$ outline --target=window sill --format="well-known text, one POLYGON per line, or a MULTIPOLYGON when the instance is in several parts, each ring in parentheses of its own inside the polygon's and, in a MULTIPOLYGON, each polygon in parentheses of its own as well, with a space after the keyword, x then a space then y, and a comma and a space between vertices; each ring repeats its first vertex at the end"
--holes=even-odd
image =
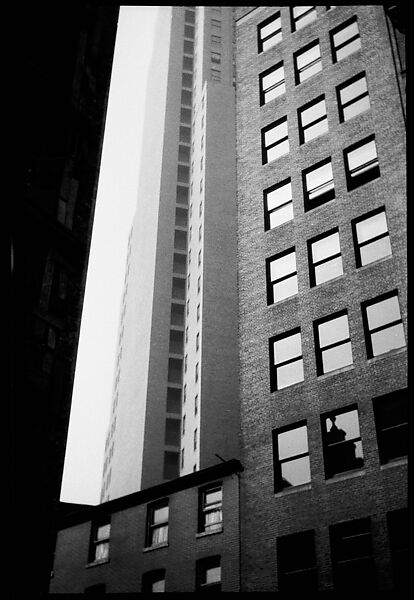
POLYGON ((208 536, 215 535, 213 534, 218 534, 223 532, 223 527, 220 527, 222 528, 212 531, 208 531, 204 532, 196 533, 196 538, 202 538, 208 536))
POLYGON ((409 457, 405 456, 400 458, 392 459, 387 463, 380 465, 380 470, 387 470, 387 469, 399 466, 408 464, 408 458, 409 457))
POLYGON ((359 469, 357 470, 349 471, 349 472, 336 475, 330 478, 325 481, 326 484, 330 484, 349 479, 356 477, 364 476, 366 473, 365 469, 359 469))
POLYGON ((156 545, 149 547, 144 548, 143 551, 144 552, 148 552, 160 549, 160 548, 164 548, 169 546, 169 544, 168 542, 164 542, 164 543, 156 545))
POLYGON ((296 486, 289 487, 275 493, 274 496, 278 498, 282 496, 288 495, 311 489, 311 482, 310 482, 308 483, 307 483, 296 486))
POLYGON ((391 350, 387 352, 374 357, 368 359, 366 363, 370 364, 374 363, 385 358, 391 357, 398 354, 405 352, 406 352, 407 346, 404 346, 404 347, 391 350))
POLYGON ((390 254, 380 259, 375 260, 371 262, 361 266, 357 268, 357 272, 361 272, 369 268, 371 268, 377 265, 387 261, 393 258, 393 254, 390 254))
POLYGON ((323 283, 317 284, 311 287, 312 290, 317 290, 323 288, 328 285, 332 283, 340 280, 344 278, 345 277, 345 273, 342 274, 337 276, 324 282, 323 283))
POLYGON ((339 369, 334 370, 327 373, 322 374, 317 377, 318 380, 323 380, 332 376, 349 371, 355 368, 353 364, 345 366, 339 369))
POLYGON ((110 559, 108 558, 104 559, 103 559, 92 562, 85 565, 85 568, 90 568, 101 565, 106 564, 110 562, 110 559))

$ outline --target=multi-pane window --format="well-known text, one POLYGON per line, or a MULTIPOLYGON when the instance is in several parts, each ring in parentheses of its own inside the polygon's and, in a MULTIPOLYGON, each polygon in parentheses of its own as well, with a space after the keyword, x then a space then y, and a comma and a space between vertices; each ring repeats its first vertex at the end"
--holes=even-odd
POLYGON ((285 93, 286 89, 285 82, 285 78, 283 62, 281 62, 261 73, 259 77, 260 101, 260 105, 263 105, 285 93))
POLYGON ((375 420, 379 456, 381 464, 385 464, 393 460, 408 455, 408 394, 407 389, 401 389, 389 394, 382 396, 373 399, 373 405, 375 420))
POLYGON ((161 592, 165 592, 165 569, 161 569, 148 572, 143 574, 142 581, 142 592, 149 593, 161 592))
POLYGON ((368 359, 405 346, 406 344, 402 320, 398 298, 398 291, 395 290, 372 299, 361 303, 362 314, 365 334, 367 353, 368 359))
POLYGON ((300 143, 303 144, 327 132, 328 130, 328 122, 326 104, 324 94, 316 99, 308 103, 304 106, 298 109, 299 135, 300 143))
POLYGON ((305 212, 321 205, 335 198, 335 191, 332 167, 331 158, 328 158, 305 170, 302 173, 304 200, 304 206, 305 212))
POLYGON ((353 363, 352 351, 349 331, 347 310, 344 310, 314 322, 314 327, 317 373, 318 376, 344 367, 353 363))
POLYGON ((362 113, 370 109, 370 103, 365 72, 362 72, 344 83, 340 85, 336 88, 338 105, 339 117, 341 123, 349 120, 361 113, 362 113))
POLYGON ((355 254, 357 268, 371 263, 391 255, 392 253, 390 239, 387 222, 385 207, 381 207, 364 215, 352 220, 352 226, 355 254))
POLYGON ((316 562, 315 541, 315 535, 313 530, 306 531, 277 538, 278 591, 290 592, 299 591, 308 593, 310 591, 317 591, 318 585, 316 562))
POLYGON ((308 240, 308 250, 310 274, 310 285, 313 287, 337 277, 343 274, 343 268, 338 227, 308 240))
POLYGON ((344 590, 358 592, 362 590, 366 591, 375 589, 376 581, 371 534, 371 523, 370 517, 340 523, 329 526, 334 585, 335 591, 343 592, 344 590))
POLYGON ((266 164, 288 153, 289 149, 288 130, 287 117, 284 117, 267 126, 261 130, 262 142, 262 164, 266 164))
POLYGON ((308 483, 311 479, 307 430, 306 420, 291 426, 281 428, 272 432, 273 440, 274 476, 274 491, 277 493, 287 488, 308 483))
POLYGON ((354 405, 321 415, 322 436, 324 457, 325 473, 325 477, 328 479, 338 474, 348 471, 362 468, 364 464, 357 406, 354 405))
POLYGON ((356 17, 353 17, 330 32, 333 63, 335 63, 347 57, 361 48, 361 41, 356 17))
POLYGON ((221 592, 221 559, 219 555, 198 560, 196 564, 196 591, 221 592))
POLYGON ((303 380, 304 378, 302 349, 300 328, 296 328, 282 334, 269 339, 270 377, 270 384, 271 392, 287 387, 303 380))
POLYGON ((321 54, 320 49, 319 40, 316 40, 294 54, 295 76, 295 80, 296 86, 322 70, 321 54))
POLYGON ((222 530, 223 517, 222 514, 222 484, 217 484, 200 490, 199 495, 199 532, 213 532, 222 530))
POLYGON ((292 32, 299 30, 316 19, 317 17, 316 6, 292 6, 291 10, 292 32))
POLYGON ((264 190, 263 194, 264 200, 265 230, 269 230, 293 219, 293 211, 292 190, 291 181, 290 178, 283 181, 264 190))
POLYGON ((380 176, 380 172, 376 146, 375 141, 375 136, 372 135, 354 144, 343 151, 348 192, 380 176))
POLYGON ((409 582, 409 575, 411 565, 409 561, 409 529, 408 525, 409 521, 408 508, 396 510, 387 513, 387 524, 391 556, 395 588, 402 591, 408 590, 409 582))
POLYGON ((296 259, 295 249, 293 248, 266 259, 267 298, 267 303, 272 304, 296 294, 298 290, 296 259))
POLYGON ((103 562, 108 560, 109 556, 109 546, 111 526, 109 517, 92 524, 92 530, 89 551, 89 557, 88 559, 89 563, 96 562, 103 562))
POLYGON ((258 25, 258 52, 260 53, 265 51, 277 44, 282 40, 282 35, 281 22, 280 11, 267 19, 258 25))
POLYGON ((168 525, 169 511, 168 500, 164 500, 148 507, 147 520, 147 547, 157 546, 168 542, 168 525))

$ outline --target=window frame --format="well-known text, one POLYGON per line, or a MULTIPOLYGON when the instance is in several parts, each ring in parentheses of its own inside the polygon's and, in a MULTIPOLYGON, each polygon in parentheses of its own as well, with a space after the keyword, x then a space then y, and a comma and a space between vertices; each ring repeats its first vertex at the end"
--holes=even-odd
POLYGON ((302 370, 304 366, 301 330, 300 326, 269 338, 269 355, 270 377, 270 392, 272 393, 299 383, 304 380, 304 378, 286 386, 280 387, 278 385, 278 369, 291 363, 298 361, 302 361, 302 370), (277 364, 275 363, 274 344, 286 338, 295 336, 295 335, 299 334, 302 353, 296 357, 285 360, 277 364))
POLYGON ((298 285, 298 273, 296 259, 296 251, 294 246, 285 250, 270 257, 266 258, 265 262, 266 268, 266 282, 267 302, 267 306, 276 304, 294 296, 297 295, 298 291, 282 298, 278 300, 275 300, 275 286, 280 283, 296 276, 296 282, 298 285), (293 254, 295 263, 296 270, 290 272, 280 277, 273 280, 271 278, 271 267, 273 263, 291 254, 293 254))
POLYGON ((280 118, 266 126, 261 129, 261 136, 262 158, 262 165, 269 164, 282 157, 287 155, 290 151, 289 137, 288 120, 286 116, 280 118), (266 134, 274 129, 276 129, 285 123, 286 123, 287 134, 266 146, 266 134), (282 154, 276 157, 271 160, 268 159, 268 151, 286 142, 287 139, 288 145, 288 150, 282 154))
POLYGON ((378 261, 392 256, 392 249, 385 204, 382 206, 377 208, 356 218, 352 219, 351 223, 355 256, 356 268, 359 268, 373 264, 378 261), (384 214, 387 229, 385 232, 375 235, 367 240, 359 243, 357 226, 361 223, 382 213, 384 214), (361 248, 371 245, 382 239, 388 238, 391 251, 390 254, 386 255, 374 260, 362 264, 361 248))
POLYGON ((91 522, 90 540, 88 554, 88 564, 97 564, 109 562, 110 539, 111 533, 111 515, 104 515, 91 522), (98 536, 99 530, 106 527, 110 527, 108 533, 105 537, 99 538, 98 536), (101 559, 97 557, 99 547, 106 547, 105 554, 101 559))
POLYGON ((406 387, 372 399, 377 439, 377 443, 379 459, 381 465, 390 463, 403 457, 408 456, 408 391, 406 387), (388 440, 394 436, 396 431, 399 441, 407 439, 405 452, 391 453, 388 451, 391 444, 388 440), (398 411, 394 410, 390 411, 394 417, 400 412, 406 413, 406 420, 400 420, 397 422, 389 422, 387 407, 395 403, 400 404, 398 411), (407 431, 407 435, 401 435, 403 428, 407 431))
POLYGON ((271 209, 268 208, 268 196, 273 192, 277 190, 285 187, 290 184, 292 190, 291 178, 290 177, 286 179, 263 190, 264 214, 264 227, 265 231, 269 231, 278 227, 293 220, 294 217, 293 212, 293 192, 291 192, 291 196, 289 200, 285 201, 282 203, 271 209), (271 215, 276 212, 290 205, 292 206, 292 217, 289 219, 278 224, 271 228, 271 215))
POLYGON ((306 11, 300 15, 296 17, 294 15, 294 10, 297 6, 290 6, 291 25, 291 29, 292 33, 300 30, 305 27, 312 22, 317 19, 318 15, 317 14, 316 6, 312 6, 306 11), (298 29, 297 23, 307 15, 313 12, 315 17, 310 21, 302 25, 298 29))
POLYGON ((209 592, 214 591, 219 592, 221 591, 222 577, 222 571, 221 556, 219 555, 213 556, 205 557, 196 561, 196 591, 200 592, 207 591, 209 592), (218 566, 220 569, 220 581, 209 583, 206 582, 208 569, 217 568, 218 566))
POLYGON ((365 337, 367 357, 369 359, 375 358, 377 356, 383 356, 395 350, 399 350, 402 348, 406 348, 406 341, 405 330, 401 312, 398 289, 395 289, 368 300, 361 302, 361 308, 363 325, 365 337), (387 324, 376 327, 370 330, 368 321, 367 308, 374 305, 394 297, 397 297, 400 318, 387 324), (372 334, 395 326, 401 323, 404 336, 405 344, 397 348, 393 348, 379 354, 374 354, 372 340, 372 334))
POLYGON ((376 143, 375 142, 375 135, 373 134, 351 145, 343 150, 344 165, 348 192, 353 190, 380 177, 379 161, 376 143), (356 169, 350 169, 349 164, 349 154, 371 143, 374 142, 376 154, 376 159, 371 159, 368 163, 363 163, 357 167, 357 171, 359 170, 363 170, 363 172, 352 177, 352 171, 355 171, 356 169), (367 168, 372 162, 373 166, 367 168))
POLYGON ((308 254, 309 269, 310 287, 313 288, 328 282, 341 276, 344 274, 342 256, 339 235, 339 227, 335 227, 316 236, 307 240, 308 254), (315 262, 313 256, 312 248, 314 244, 326 238, 333 236, 333 235, 338 234, 339 247, 339 251, 315 262), (342 273, 340 275, 336 275, 320 283, 316 283, 316 268, 321 265, 337 259, 337 258, 341 258, 342 273))
POLYGON ((299 133, 299 137, 300 145, 307 143, 323 135, 329 131, 329 127, 326 101, 324 93, 316 98, 302 106, 297 109, 298 127, 299 133), (303 126, 303 114, 308 110, 317 105, 322 103, 323 101, 325 105, 325 114, 310 122, 303 126), (326 129, 314 136, 307 140, 306 139, 305 132, 310 128, 326 120, 326 129))
POLYGON ((281 42, 283 38, 282 31, 281 13, 282 12, 278 11, 267 18, 263 21, 257 25, 258 54, 265 52, 276 45, 281 42), (262 30, 273 22, 279 20, 280 20, 280 28, 273 31, 268 35, 264 38, 261 37, 261 30, 262 30), (280 39, 267 48, 263 49, 263 44, 273 37, 277 36, 280 32, 280 39))
POLYGON ((260 106, 267 104, 273 100, 275 100, 279 97, 286 93, 286 84, 284 68, 284 64, 283 60, 282 60, 259 74, 259 92, 260 106), (283 78, 279 80, 265 89, 263 82, 266 77, 276 71, 281 69, 282 71, 283 78), (275 89, 279 87, 280 85, 284 85, 284 90, 274 97, 266 101, 266 94, 275 89))
POLYGON ((212 534, 223 531, 223 485, 222 481, 218 481, 199 488, 199 496, 198 494, 199 501, 198 505, 199 509, 198 514, 198 533, 212 534), (206 497, 209 493, 221 490, 221 496, 220 501, 209 503, 206 501, 206 497), (216 513, 216 512, 220 514, 220 519, 214 522, 210 525, 206 523, 207 518, 206 515, 212 513, 216 513))
POLYGON ((409 530, 408 526, 409 520, 409 516, 407 507, 387 512, 386 516, 389 544, 395 589, 398 590, 406 590, 408 582, 409 564, 408 558, 409 550, 409 530))
POLYGON ((370 100, 369 95, 368 84, 366 75, 366 71, 363 71, 349 79, 336 87, 337 103, 340 123, 348 122, 350 120, 361 114, 370 110, 371 106, 368 108, 363 110, 348 118, 345 118, 344 110, 350 106, 359 102, 364 98, 367 97, 370 106, 370 100), (362 79, 365 79, 366 84, 367 88, 366 92, 358 95, 347 101, 343 104, 341 97, 341 92, 352 85, 362 79))
POLYGON ((147 505, 146 548, 153 548, 162 547, 168 545, 169 529, 169 498, 164 498, 147 505), (157 543, 153 543, 153 532, 156 530, 165 528, 166 534, 166 538, 164 541, 157 543), (162 509, 167 507, 168 511, 167 518, 156 523, 154 521, 154 515, 156 510, 162 509))
POLYGON ((143 573, 142 578, 141 591, 145 593, 153 593, 154 591, 152 588, 153 584, 160 581, 164 581, 164 588, 165 586, 166 569, 156 569, 143 573))
POLYGON ((361 40, 357 16, 355 15, 339 25, 333 29, 329 33, 331 46, 332 60, 334 64, 343 60, 347 58, 359 50, 361 50, 362 43, 361 40), (353 23, 357 23, 358 34, 351 37, 337 46, 335 46, 334 37, 337 34, 351 26, 353 23), (356 39, 360 39, 360 47, 350 53, 342 58, 338 59, 337 55, 338 51, 350 44, 356 39))
POLYGON ((322 58, 321 54, 319 38, 300 49, 293 54, 294 62, 295 85, 299 85, 304 82, 311 78, 318 73, 322 71, 322 58), (306 66, 299 69, 298 64, 298 58, 310 51, 317 46, 319 50, 319 57, 310 62, 306 64, 306 66), (304 79, 301 79, 301 74, 308 69, 320 62, 320 69, 315 73, 304 79))
POLYGON ((348 330, 349 332, 349 326, 348 309, 343 309, 324 317, 318 319, 313 322, 315 348, 316 368, 318 377, 329 373, 334 373, 339 370, 347 367, 353 364, 353 360, 352 345, 350 333, 348 338, 344 338, 338 341, 333 342, 322 347, 320 339, 319 327, 327 323, 332 322, 346 315, 347 319, 348 330), (323 359, 324 353, 349 343, 351 354, 352 362, 337 368, 326 371, 324 370, 323 359))
POLYGON ((320 206, 336 198, 335 189, 335 183, 331 156, 318 162, 303 170, 302 171, 302 181, 304 205, 304 211, 307 212, 320 206), (312 189, 308 190, 306 176, 311 173, 316 171, 329 164, 331 165, 332 179, 327 181, 312 189), (310 200, 310 193, 331 183, 332 182, 334 187, 330 187, 326 192, 322 192, 315 200, 310 200))
POLYGON ((365 464, 362 441, 358 404, 353 404, 326 412, 320 415, 322 438, 322 442, 324 465, 325 479, 331 479, 353 471, 363 469, 365 464), (333 424, 332 418, 336 419, 336 417, 351 412, 356 412, 358 423, 358 427, 359 435, 353 438, 345 439, 330 443, 328 437, 329 432, 326 427, 326 421, 330 418, 333 424), (349 446, 356 442, 360 442, 362 451, 362 464, 358 465, 353 468, 349 468, 342 470, 335 470, 331 467, 332 455, 329 451, 332 447, 340 447, 349 446))
POLYGON ((310 458, 307 419, 272 430, 273 467, 274 483, 274 493, 277 494, 286 489, 290 489, 294 487, 298 487, 304 485, 308 485, 311 481, 311 476, 309 481, 294 485, 284 485, 284 479, 282 475, 282 465, 286 463, 296 461, 303 458, 308 457, 309 471, 310 473, 310 458), (279 457, 279 435, 298 429, 306 426, 307 452, 294 455, 281 459, 279 457))
POLYGON ((304 590, 318 591, 318 577, 316 556, 315 535, 315 530, 307 530, 287 535, 277 537, 276 541, 277 555, 278 585, 278 591, 284 592, 304 590), (286 555, 288 554, 282 545, 286 546, 292 550, 289 563, 296 559, 303 560, 303 556, 301 556, 295 552, 296 548, 312 550, 308 557, 310 566, 306 566, 302 564, 294 565, 297 567, 301 566, 303 568, 286 569, 286 555), (305 574, 305 583, 297 579, 305 574), (304 538, 308 538, 307 543, 304 543, 304 538), (296 543, 291 543, 294 539, 296 543), (293 584, 291 583, 293 578, 293 584))

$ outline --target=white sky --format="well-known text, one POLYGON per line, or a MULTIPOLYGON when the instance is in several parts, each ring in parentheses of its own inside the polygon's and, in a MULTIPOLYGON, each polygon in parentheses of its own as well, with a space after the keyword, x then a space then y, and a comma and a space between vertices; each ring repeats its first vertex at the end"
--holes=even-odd
POLYGON ((146 86, 148 67, 153 47, 154 24, 158 6, 129 6, 121 7, 116 41, 95 214, 77 360, 61 496, 61 501, 90 504, 99 504, 105 440, 111 403, 120 303, 125 271, 127 240, 136 205, 146 86))

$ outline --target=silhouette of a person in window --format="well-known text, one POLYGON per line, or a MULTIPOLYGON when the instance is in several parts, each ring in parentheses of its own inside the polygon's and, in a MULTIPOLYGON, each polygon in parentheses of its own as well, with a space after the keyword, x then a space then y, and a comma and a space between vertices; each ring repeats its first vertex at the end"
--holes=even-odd
POLYGON ((363 459, 356 456, 356 445, 354 442, 346 440, 347 433, 343 429, 339 429, 335 423, 336 417, 330 415, 329 420, 333 423, 330 429, 327 433, 328 455, 328 461, 329 471, 331 475, 350 470, 359 468, 363 466, 363 459))

